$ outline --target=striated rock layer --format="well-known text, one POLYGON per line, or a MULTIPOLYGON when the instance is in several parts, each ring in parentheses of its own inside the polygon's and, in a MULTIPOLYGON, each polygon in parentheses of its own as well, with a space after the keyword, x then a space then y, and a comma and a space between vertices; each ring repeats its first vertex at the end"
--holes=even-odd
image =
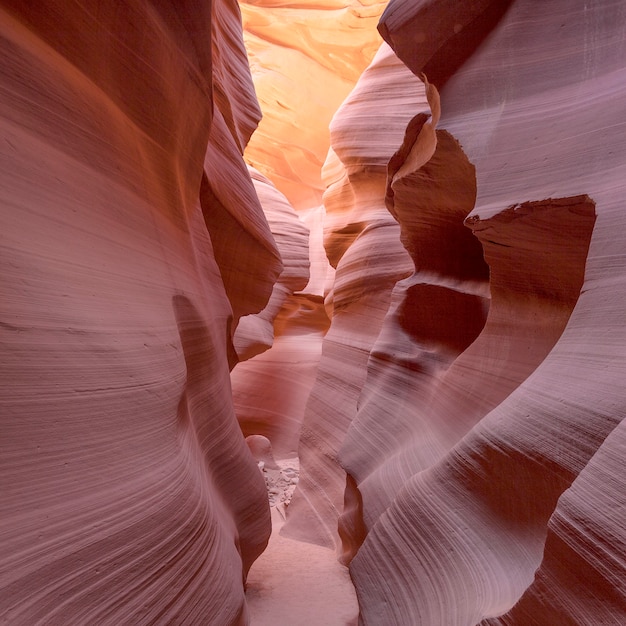
MULTIPOLYGON (((285 535, 340 551, 354 581, 363 625, 620 625, 626 622, 624 360, 626 129, 626 9, 622 0, 477 0, 391 0, 379 24, 385 43, 350 93, 379 44, 372 28, 385 4, 377 0, 322 0, 317 5, 265 0, 242 2, 247 42, 265 120, 250 144, 260 117, 242 38, 241 11, 235 1, 135 0, 113 4, 4 1, 0 10, 0 182, 2 282, 0 286, 0 449, 1 511, 0 616, 5 623, 114 624, 126 623, 247 624, 250 620, 243 590, 248 570, 269 541, 270 517, 264 481, 252 453, 273 472, 298 449, 303 474, 289 508, 285 535)), ((278 537, 251 591, 264 600, 264 571, 283 584, 282 559, 300 558, 305 575, 290 588, 336 592, 342 620, 351 619, 355 605, 345 590, 345 568, 328 566, 330 551, 278 537)))
POLYGON ((267 542, 271 526, 265 486, 234 417, 228 366, 237 360, 231 339, 239 317, 262 310, 283 267, 241 153, 259 117, 242 41, 239 9, 233 0, 209 3, 132 1, 102 6, 87 2, 68 4, 48 0, 34 4, 7 1, 0 11, 1 52, 0 83, 2 254, 0 400, 0 481, 2 485, 0 604, 2 620, 12 624, 247 623, 242 580, 267 542))
POLYGON ((386 313, 393 285, 411 271, 410 259, 399 241, 399 226, 385 208, 386 165, 401 139, 414 108, 426 105, 422 83, 401 64, 387 45, 383 45, 349 97, 337 113, 331 126, 332 147, 323 173, 328 186, 324 197, 325 217, 325 247, 330 262, 337 268, 332 291, 327 298, 327 307, 332 315, 331 325, 324 339, 318 373, 305 410, 299 452, 302 471, 298 488, 289 508, 287 522, 282 532, 288 536, 339 549, 337 518, 343 507, 346 474, 337 464, 337 454, 348 427, 356 412, 359 394, 365 378, 367 359, 386 313), (392 103, 382 116, 378 105, 371 105, 379 96, 392 103))
MULTIPOLYGON (((254 169, 249 168, 254 188, 281 256, 284 268, 273 288, 270 298, 266 305, 259 313, 250 314, 239 320, 234 341, 239 360, 248 360, 272 347, 274 336, 274 323, 276 318, 283 309, 289 308, 286 302, 294 293, 305 288, 309 281, 309 232, 286 199, 267 178, 254 169)), ((254 269, 260 273, 263 266, 254 269)))
MULTIPOLYGON (((236 343, 247 334, 255 346, 245 352, 246 357, 252 357, 233 371, 232 378, 236 412, 245 434, 261 434, 270 437, 277 457, 295 456, 306 403, 317 372, 322 340, 330 324, 324 299, 332 285, 334 270, 329 264, 323 245, 322 166, 329 147, 329 123, 334 112, 349 92, 382 42, 375 26, 386 2, 378 0, 326 0, 314 3, 257 0, 241 3, 245 41, 256 91, 264 116, 245 152, 245 159, 278 188, 269 195, 256 184, 272 228, 272 208, 277 201, 284 207, 292 205, 309 231, 308 249, 310 272, 308 285, 299 287, 280 304, 275 297, 261 315, 244 319, 239 329, 236 343), (261 330, 264 338, 252 339, 261 330)), ((306 247, 295 230, 290 242, 290 231, 286 230, 276 238, 280 249, 282 239, 294 252, 305 253, 306 247)), ((237 345, 240 356, 245 353, 237 345)))
POLYGON ((402 239, 415 264, 415 275, 397 286, 371 358, 358 410, 339 455, 350 476, 345 524, 363 624, 469 625, 474 624, 622 624, 626 619, 626 568, 624 558, 624 471, 617 461, 625 450, 620 422, 626 408, 622 380, 626 341, 622 303, 626 296, 626 276, 623 271, 626 230, 621 205, 625 190, 625 7, 619 1, 534 3, 529 1, 468 3, 456 11, 458 3, 392 0, 381 20, 381 32, 415 73, 424 72, 441 93, 441 112, 435 144, 425 116, 414 119, 402 148, 391 162, 387 204, 402 226, 402 239), (486 318, 485 265, 459 224, 469 211, 466 223, 482 245, 490 277, 490 304, 486 318))

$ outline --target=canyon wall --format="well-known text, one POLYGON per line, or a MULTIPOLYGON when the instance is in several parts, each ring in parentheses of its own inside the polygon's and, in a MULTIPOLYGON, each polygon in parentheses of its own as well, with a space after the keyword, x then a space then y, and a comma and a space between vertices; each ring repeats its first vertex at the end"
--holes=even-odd
MULTIPOLYGON (((330 149, 323 167, 321 186, 310 177, 307 194, 297 197, 307 167, 274 166, 278 185, 301 208, 323 188, 325 252, 336 274, 327 274, 325 302, 330 321, 310 396, 293 409, 304 412, 299 450, 302 474, 282 534, 332 548, 350 568, 359 598, 362 624, 619 624, 626 619, 622 472, 616 465, 624 450, 619 425, 624 404, 620 388, 623 328, 620 321, 622 240, 619 199, 624 187, 623 10, 618 2, 573 3, 406 1, 392 1, 378 28, 397 55, 384 45, 330 122, 330 149), (427 81, 428 105, 419 78, 427 81)), ((275 120, 273 142, 286 137, 275 120)), ((293 147, 282 152, 298 162, 293 147)))
POLYGON ((271 527, 266 489, 235 418, 228 368, 237 361, 233 338, 239 318, 264 309, 283 265, 241 154, 260 117, 243 45, 239 9, 234 0, 205 3, 132 0, 124 3, 46 2, 4 2, 0 14, 1 211, 0 248, 3 272, 0 299, 0 420, 1 527, 0 618, 10 624, 59 623, 69 624, 174 623, 244 624, 248 622, 243 582, 250 565, 266 546, 271 527))
POLYGON ((328 187, 325 194, 324 244, 329 260, 336 270, 331 292, 327 299, 332 321, 324 340, 317 378, 307 402, 302 427, 299 452, 302 471, 298 490, 289 508, 288 523, 282 532, 288 536, 321 544, 334 549, 340 545, 336 520, 343 506, 346 475, 337 462, 337 455, 344 435, 356 412, 358 399, 365 377, 367 360, 384 318, 394 284, 411 273, 410 259, 401 244, 399 226, 385 207, 386 164, 403 136, 404 129, 415 109, 427 105, 422 83, 403 65, 385 43, 381 48, 349 97, 336 114, 331 125, 331 148, 323 173, 328 187), (393 104, 381 115, 379 98, 393 104))
POLYGON ((401 227, 401 240, 414 261, 414 275, 394 287, 389 310, 370 354, 354 418, 338 426, 339 463, 348 473, 344 515, 339 521, 364 624, 621 624, 626 618, 626 568, 624 560, 624 471, 615 464, 623 453, 623 356, 626 352, 623 307, 626 278, 621 269, 624 259, 625 124, 624 7, 620 2, 476 3, 391 1, 381 20, 380 31, 410 69, 440 90, 428 89, 433 118, 416 114, 389 165, 386 205, 401 227))
POLYGON ((308 285, 310 276, 309 241, 310 233, 287 200, 266 177, 252 169, 252 179, 284 264, 284 269, 276 283, 267 306, 259 313, 245 316, 241 319, 235 335, 235 346, 242 361, 232 371, 231 376, 234 404, 239 423, 245 435, 262 435, 269 439, 277 456, 293 458, 297 456, 298 443, 303 406, 315 376, 321 343, 328 321, 319 296, 302 292, 308 285))
MULTIPOLYGON (((264 350, 237 366, 231 375, 237 416, 244 433, 270 436, 276 456, 297 457, 300 432, 309 397, 317 375, 324 337, 330 325, 328 314, 332 307, 335 268, 330 265, 324 243, 328 211, 341 212, 341 198, 331 210, 321 202, 325 184, 323 168, 330 144, 329 125, 333 115, 374 56, 382 40, 375 28, 386 2, 379 0, 336 0, 308 3, 267 0, 241 2, 244 36, 256 92, 264 116, 245 151, 246 162, 277 188, 270 195, 261 191, 261 200, 273 229, 271 215, 277 203, 284 207, 291 205, 308 230, 309 282, 298 287, 267 320, 264 350)), ((294 231, 284 228, 277 238, 280 249, 281 239, 293 250, 305 251, 304 243, 298 239, 298 227, 293 221, 294 231)))
POLYGON ((250 623, 244 592, 247 571, 269 541, 270 515, 265 484, 243 436, 265 435, 279 460, 300 455, 301 476, 282 532, 288 537, 326 546, 351 568, 363 625, 620 625, 626 622, 625 370, 626 226, 622 205, 626 192, 626 9, 620 0, 477 0, 391 0, 386 10, 379 0, 323 0, 315 5, 271 0, 241 2, 230 0, 131 0, 120 4, 3 1, 0 10, 0 159, 0 256, 0 452, 1 510, 0 617, 7 623, 250 623))

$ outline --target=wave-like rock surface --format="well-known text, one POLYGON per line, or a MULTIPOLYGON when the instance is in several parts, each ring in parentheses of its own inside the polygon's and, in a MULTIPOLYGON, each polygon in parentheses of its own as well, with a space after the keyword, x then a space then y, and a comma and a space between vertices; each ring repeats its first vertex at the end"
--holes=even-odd
MULTIPOLYGON (((626 128, 623 105, 626 89, 624 4, 616 2, 470 3, 477 15, 454 14, 458 3, 392 0, 382 19, 381 31, 415 73, 424 72, 441 91, 441 112, 433 157, 420 168, 422 149, 406 149, 391 172, 387 201, 402 225, 402 238, 416 264, 416 275, 398 288, 372 357, 359 409, 340 454, 353 480, 350 499, 357 503, 346 522, 358 551, 351 564, 364 624, 472 625, 480 622, 496 624, 622 624, 626 618, 626 570, 624 566, 624 471, 617 461, 625 448, 620 423, 625 407, 622 360, 626 349, 622 302, 626 296, 626 276, 623 271, 626 227, 621 206, 625 190, 626 128), (490 306, 482 331, 484 270, 472 275, 481 262, 460 229, 463 212, 472 209, 466 223, 481 243, 490 271, 490 306), (455 268, 423 245, 429 235, 444 237, 455 208, 459 247, 444 254, 462 262, 455 268), (475 168, 475 202, 469 184, 469 168, 475 168)), ((412 124, 426 128, 428 122, 416 118, 412 124)))
POLYGON ((329 154, 326 124, 378 47, 372 26, 384 8, 380 0, 323 0, 308 4, 268 0, 242 2, 247 41, 265 120, 250 144, 260 113, 243 44, 240 9, 234 0, 134 0, 113 4, 4 1, 0 10, 0 189, 2 281, 0 288, 0 458, 1 506, 0 619, 8 624, 249 623, 243 587, 250 566, 267 544, 271 526, 266 488, 250 449, 270 469, 289 456, 299 447, 302 477, 289 509, 285 535, 340 550, 355 583, 363 625, 620 625, 626 622, 625 374, 626 226, 622 204, 626 193, 626 8, 621 0, 476 0, 391 0, 379 24, 385 43, 331 122, 329 154), (324 246, 335 276, 321 257, 321 196, 325 187, 324 246), (247 159, 268 175, 250 174, 242 156, 248 145, 247 159))
MULTIPOLYGON (((258 313, 248 315, 239 320, 234 342, 239 359, 246 360, 272 347, 274 336, 274 322, 281 309, 289 308, 286 302, 294 293, 305 288, 309 281, 309 231, 286 199, 274 186, 271 181, 254 169, 249 168, 253 184, 283 262, 283 270, 273 287, 272 294, 266 306, 258 313)), ((255 270, 260 273, 263 266, 255 270)))
POLYGON ((236 360, 231 338, 239 317, 263 309, 283 267, 243 161, 241 152, 260 116, 243 48, 238 6, 230 0, 199 4, 189 2, 59 3, 51 0, 37 3, 5 2, 0 12, 1 52, 0 81, 2 256, 0 403, 0 470, 2 487, 0 601, 2 619, 10 624, 247 623, 242 579, 269 539, 270 523, 266 490, 234 416, 228 365, 236 360))
POLYGON ((400 141, 414 108, 426 105, 422 83, 407 70, 385 43, 333 120, 331 127, 332 146, 324 173, 327 185, 324 201, 326 211, 325 228, 325 245, 328 256, 336 271, 332 293, 327 297, 327 305, 332 314, 331 325, 324 340, 317 378, 308 400, 303 422, 299 451, 301 467, 300 483, 288 511, 287 523, 282 532, 288 536, 335 548, 341 545, 336 522, 343 507, 346 474, 337 462, 337 454, 349 425, 356 413, 358 397, 365 378, 367 359, 386 313, 394 284, 411 272, 410 259, 399 241, 399 226, 385 208, 386 165, 400 141), (382 111, 371 103, 380 97, 398 105, 382 111))
POLYGON ((626 429, 623 421, 606 439, 566 492, 561 497, 549 522, 543 560, 532 584, 513 609, 502 617, 485 621, 485 624, 499 625, 540 623, 547 624, 608 624, 616 626, 624 622, 626 587, 626 540, 624 530, 624 494, 626 490, 623 462, 626 451, 626 429))
MULTIPOLYGON (((323 245, 322 167, 329 145, 328 125, 335 112, 381 44, 375 25, 386 3, 379 0, 324 0, 307 4, 268 0, 241 3, 245 38, 255 87, 264 116, 246 150, 246 160, 260 170, 284 195, 280 202, 284 205, 291 204, 309 230, 308 248, 310 267, 310 281, 284 300, 280 312, 276 310, 277 299, 273 298, 264 313, 243 320, 236 336, 239 355, 253 356, 274 341, 272 348, 239 365, 232 373, 233 388, 238 418, 245 433, 269 436, 278 457, 297 455, 298 438, 306 402, 312 387, 321 353, 321 343, 329 324, 324 298, 332 284, 334 269, 329 265, 323 245), (250 350, 242 350, 241 342, 261 330, 260 320, 265 318, 264 339, 253 340, 250 350)), ((301 253, 306 249, 295 236, 288 245, 301 253)), ((261 192, 263 204, 269 199, 261 192)))

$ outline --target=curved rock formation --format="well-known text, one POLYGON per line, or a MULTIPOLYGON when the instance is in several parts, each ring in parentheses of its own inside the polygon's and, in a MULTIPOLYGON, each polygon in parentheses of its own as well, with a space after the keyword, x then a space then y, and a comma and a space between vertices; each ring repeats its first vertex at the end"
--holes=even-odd
MULTIPOLYGON (((267 178, 255 170, 250 169, 253 184, 283 262, 283 270, 273 288, 272 294, 267 304, 260 313, 248 315, 240 319, 234 341, 239 360, 246 360, 272 347, 274 336, 274 321, 282 308, 287 308, 285 302, 292 294, 305 288, 309 281, 309 232, 286 199, 267 178)), ((256 268, 256 272, 262 272, 263 266, 261 262, 256 268)))
POLYGON ((244 589, 251 565, 268 544, 272 516, 279 526, 288 504, 287 538, 275 535, 249 585, 255 617, 267 624, 293 618, 353 621, 356 607, 344 563, 349 563, 364 626, 623 625, 626 621, 625 371, 626 221, 622 205, 626 192, 626 6, 622 0, 474 0, 390 0, 378 29, 387 41, 354 86, 379 44, 373 27, 385 4, 379 0, 324 0, 306 5, 285 0, 252 0, 241 4, 255 87, 244 48, 240 8, 234 0, 131 0, 115 3, 4 0, 0 9, 0 258, 0 460, 1 504, 0 621, 10 624, 247 624, 251 620, 244 589), (274 615, 272 585, 319 594, 315 602, 290 598, 274 615), (250 141, 261 116, 255 86, 266 118, 250 141))
POLYGON ((235 409, 241 427, 245 435, 264 435, 270 439, 275 453, 280 458, 296 457, 301 423, 305 403, 313 383, 320 355, 322 338, 327 328, 328 322, 320 297, 307 288, 307 293, 302 293, 309 281, 309 231, 283 195, 260 173, 252 170, 253 181, 284 263, 284 269, 277 282, 267 306, 259 313, 242 318, 235 334, 235 343, 240 359, 250 359, 238 364, 231 373, 235 409))
POLYGON ((444 131, 436 131, 419 115, 409 126, 403 146, 390 162, 387 204, 400 223, 403 243, 412 256, 415 274, 395 286, 391 306, 380 335, 373 348, 368 366, 369 374, 359 401, 359 411, 352 423, 341 452, 342 463, 357 482, 364 501, 365 524, 368 528, 389 505, 407 478, 433 463, 474 424, 467 409, 475 374, 484 369, 480 356, 463 366, 456 365, 457 376, 451 366, 474 341, 482 330, 489 307, 488 272, 479 243, 462 222, 474 205, 476 191, 474 169, 453 137, 444 131), (380 431, 376 437, 368 437, 372 431, 380 431), (464 406, 460 416, 458 405, 464 406))
MULTIPOLYGON (((455 21, 448 3, 391 1, 380 30, 416 73, 423 72, 442 89, 437 149, 445 161, 437 168, 437 156, 405 180, 419 183, 420 215, 456 186, 445 182, 458 168, 444 166, 456 139, 476 173, 476 202, 467 222, 482 243, 490 270, 491 303, 485 327, 475 341, 454 357, 444 323, 454 322, 459 304, 444 300, 433 309, 438 318, 426 314, 433 301, 420 286, 420 303, 401 300, 385 322, 356 417, 340 455, 353 476, 351 499, 362 509, 364 527, 348 519, 361 546, 351 565, 364 624, 529 624, 621 624, 626 618, 626 579, 623 558, 624 525, 608 507, 624 507, 623 471, 615 465, 623 444, 618 424, 624 411, 620 359, 625 350, 622 307, 626 285, 621 268, 624 247, 621 202, 624 192, 625 132, 624 6, 618 2, 514 2, 490 33, 481 19, 455 21), (426 29, 423 10, 439 25, 428 50, 415 54, 415 43, 426 29), (407 401, 390 407, 388 399, 401 381, 410 389, 407 401), (475 43, 471 53, 456 59, 455 34, 475 43), (418 311, 419 324, 402 325, 408 309, 418 311), (394 363, 396 337, 405 356, 394 363), (415 368, 410 376, 384 374, 415 368)), ((409 218, 410 234, 420 224, 414 211, 398 213, 399 194, 393 189, 394 208, 400 222, 409 218)), ((419 274, 424 247, 415 245, 412 253, 419 274)), ((423 229, 437 228, 442 221, 424 220, 423 229)), ((447 280, 442 286, 456 290, 462 282, 447 280)))
POLYGON ((346 476, 337 463, 338 450, 357 408, 357 400, 365 377, 367 360, 385 315, 394 284, 410 272, 410 260, 399 242, 399 227, 384 206, 387 163, 400 141, 414 108, 426 105, 422 84, 400 62, 384 44, 330 125, 332 146, 324 173, 328 186, 324 199, 326 212, 325 229, 325 247, 336 272, 332 293, 328 296, 328 306, 332 313, 331 326, 324 340, 317 378, 308 400, 302 428, 299 453, 302 470, 297 490, 288 510, 287 524, 282 532, 288 536, 334 548, 340 545, 337 527, 337 518, 342 509, 346 476), (382 118, 379 106, 372 106, 373 98, 384 98, 398 107, 388 107, 382 118))
MULTIPOLYGON (((245 434, 262 434, 270 438, 278 457, 295 457, 305 405, 313 384, 321 352, 321 342, 329 323, 323 300, 332 284, 334 270, 329 266, 322 242, 324 209, 321 205, 321 169, 329 144, 328 125, 332 116, 380 45, 376 23, 384 7, 380 0, 333 0, 310 4, 257 0, 242 3, 244 30, 255 87, 264 117, 246 150, 246 160, 265 174, 286 197, 279 202, 291 204, 310 231, 309 243, 310 281, 286 300, 279 313, 271 303, 261 315, 269 320, 268 311, 273 310, 275 328, 265 325, 265 339, 245 355, 251 356, 269 344, 272 333, 277 337, 271 349, 240 365, 232 372, 233 388, 238 418, 245 434)), ((259 331, 259 315, 242 321, 254 333, 259 331)), ((247 332, 240 326, 237 341, 247 332)), ((295 237, 289 245, 300 247, 295 237)), ((261 203, 271 202, 267 195, 261 203)), ((245 353, 237 346, 240 356, 245 353)))
POLYGON ((606 439, 566 492, 561 497, 549 522, 542 563, 532 584, 512 610, 500 618, 486 620, 484 624, 530 624, 534 623, 591 624, 622 624, 625 611, 626 579, 624 521, 624 499, 625 487, 623 461, 626 450, 625 425, 623 421, 606 439))
POLYGON ((0 440, 2 562, 0 566, 0 612, 6 623, 189 623, 244 624, 247 620, 242 579, 269 539, 270 521, 265 486, 235 420, 227 364, 236 360, 231 340, 237 317, 262 309, 283 266, 241 157, 242 150, 259 117, 243 47, 237 4, 228 0, 199 4, 188 2, 61 3, 49 0, 39 3, 5 2, 0 12, 2 59, 0 78, 2 252, 0 440))
POLYGON ((385 10, 378 27, 383 37, 392 47, 402 61, 417 74, 425 73, 433 84, 441 86, 450 78, 485 39, 506 12, 513 0, 476 0, 460 3, 455 0, 417 0, 413 2, 391 0, 385 10))

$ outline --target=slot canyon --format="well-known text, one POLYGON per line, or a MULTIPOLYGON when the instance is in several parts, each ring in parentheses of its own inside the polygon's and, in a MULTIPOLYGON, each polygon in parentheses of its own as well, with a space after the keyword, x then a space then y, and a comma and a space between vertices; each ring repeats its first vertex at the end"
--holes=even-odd
POLYGON ((626 337, 626 2, 611 0, 0 0, 0 257, 0 623, 10 626, 188 625, 230 626, 624 626, 626 622, 626 337))

